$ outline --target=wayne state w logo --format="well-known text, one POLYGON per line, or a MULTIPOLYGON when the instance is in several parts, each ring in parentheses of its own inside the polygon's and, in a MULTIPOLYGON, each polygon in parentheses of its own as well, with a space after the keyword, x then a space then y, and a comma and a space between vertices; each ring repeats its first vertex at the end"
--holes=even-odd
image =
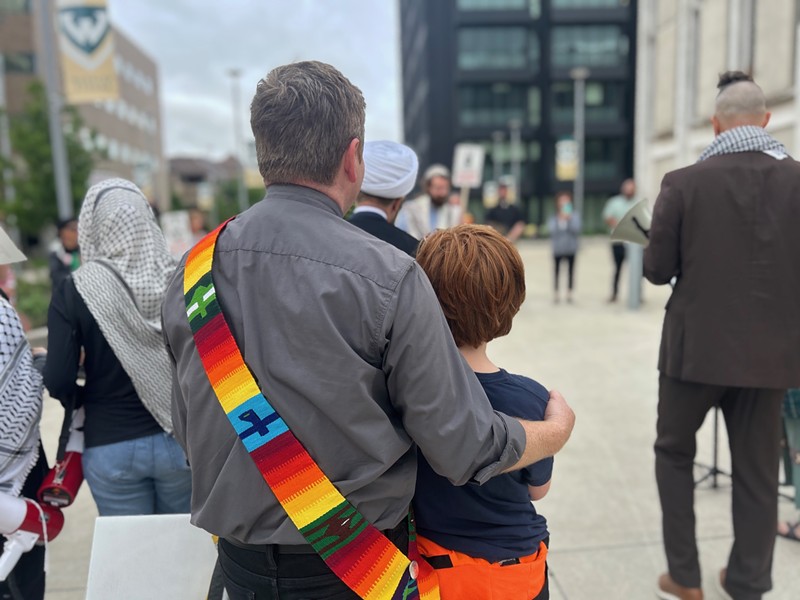
POLYGON ((106 6, 86 2, 70 6, 62 6, 58 13, 58 22, 62 40, 61 47, 70 57, 85 69, 92 70, 107 59, 112 50, 110 44, 102 45, 106 38, 110 36, 111 27, 107 12, 106 6))

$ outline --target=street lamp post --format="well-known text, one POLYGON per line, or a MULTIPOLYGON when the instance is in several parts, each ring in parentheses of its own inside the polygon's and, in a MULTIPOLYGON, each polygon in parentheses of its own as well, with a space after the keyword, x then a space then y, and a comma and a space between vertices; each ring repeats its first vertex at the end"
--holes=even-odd
POLYGON ((54 29, 52 21, 51 3, 46 0, 40 0, 36 8, 38 13, 40 33, 43 50, 41 58, 44 64, 50 140, 52 154, 58 211, 59 218, 63 220, 73 216, 70 176, 68 168, 68 160, 61 119, 62 102, 56 61, 58 56, 54 46, 54 29))
POLYGON ((242 142, 241 137, 241 126, 239 106, 240 100, 239 79, 241 75, 241 70, 236 68, 230 68, 228 74, 232 80, 232 105, 235 149, 234 154, 239 166, 238 170, 237 185, 237 196, 239 212, 244 212, 249 206, 244 178, 244 166, 241 155, 242 142))
POLYGON ((11 152, 9 125, 7 114, 5 87, 5 68, 4 55, 0 51, 0 157, 5 163, 2 174, 3 184, 3 198, 6 203, 13 201, 15 191, 11 181, 12 173, 10 168, 11 152))
POLYGON ((520 206, 521 202, 521 133, 522 121, 519 119, 513 119, 509 122, 510 136, 510 154, 511 170, 514 182, 515 199, 520 206))
POLYGON ((576 212, 582 215, 584 199, 585 175, 584 176, 585 164, 585 83, 590 71, 584 67, 575 67, 569 73, 574 82, 574 135, 576 146, 578 167, 574 182, 573 194, 576 212))
POLYGON ((502 162, 500 157, 502 150, 502 143, 504 136, 503 131, 497 130, 492 133, 493 146, 492 155, 493 177, 495 182, 499 184, 500 179, 502 175, 502 162))

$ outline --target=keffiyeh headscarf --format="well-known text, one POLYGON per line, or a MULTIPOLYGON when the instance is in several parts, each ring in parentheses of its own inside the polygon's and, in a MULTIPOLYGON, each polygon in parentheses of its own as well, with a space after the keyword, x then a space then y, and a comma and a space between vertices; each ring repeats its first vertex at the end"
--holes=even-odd
POLYGON ((109 179, 89 188, 80 212, 78 230, 83 264, 73 275, 75 286, 99 326, 102 333, 130 378, 141 401, 165 431, 172 432, 170 409, 171 375, 168 358, 161 333, 160 309, 168 283, 176 264, 167 251, 165 239, 143 194, 133 183, 122 179, 109 179))
POLYGON ((33 367, 33 356, 17 314, 8 301, 0 297, 0 492, 18 497, 28 475, 38 459, 39 439, 39 424, 42 406, 42 375, 33 367))
POLYGON ((700 162, 714 156, 744 152, 764 152, 779 160, 789 156, 785 147, 761 127, 746 125, 727 130, 717 136, 713 142, 702 153, 698 160, 700 162))

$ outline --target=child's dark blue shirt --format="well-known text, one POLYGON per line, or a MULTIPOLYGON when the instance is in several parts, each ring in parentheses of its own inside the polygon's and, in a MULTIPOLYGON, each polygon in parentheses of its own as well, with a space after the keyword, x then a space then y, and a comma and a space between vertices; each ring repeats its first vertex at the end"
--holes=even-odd
MULTIPOLYGON (((468 484, 460 487, 453 486, 448 480, 436 474, 420 453, 414 508, 418 532, 441 546, 476 557, 494 561, 529 555, 538 550, 539 542, 549 537, 545 517, 538 515, 530 500, 528 486, 540 486, 550 481, 554 459, 547 458, 521 470, 497 476, 481 486, 468 484)), ((545 388, 534 380, 501 370, 495 373, 476 373, 494 409, 508 415, 534 421, 543 420, 549 394, 545 388)))

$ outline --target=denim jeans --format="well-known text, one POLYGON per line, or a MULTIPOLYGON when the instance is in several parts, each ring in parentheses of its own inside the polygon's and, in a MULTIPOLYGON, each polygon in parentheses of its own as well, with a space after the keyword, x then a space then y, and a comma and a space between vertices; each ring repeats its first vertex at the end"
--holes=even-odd
POLYGON ((190 513, 191 485, 190 471, 184 452, 172 436, 162 432, 158 434, 111 444, 87 448, 83 453, 82 462, 85 477, 96 503, 100 516, 153 514, 190 513))

